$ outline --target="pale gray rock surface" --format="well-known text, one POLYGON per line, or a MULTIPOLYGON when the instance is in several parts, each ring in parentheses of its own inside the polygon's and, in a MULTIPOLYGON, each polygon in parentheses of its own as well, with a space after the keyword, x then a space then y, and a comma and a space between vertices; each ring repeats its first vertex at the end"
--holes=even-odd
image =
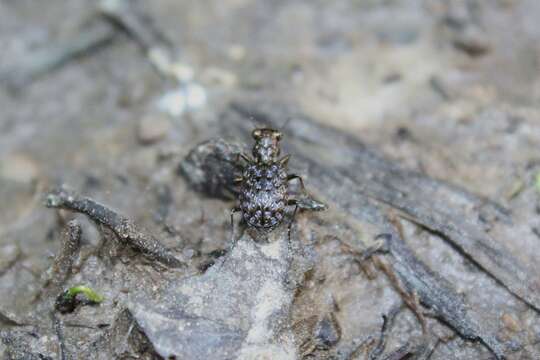
POLYGON ((221 258, 203 274, 190 276, 171 282, 157 299, 133 300, 128 306, 134 317, 154 346, 157 353, 164 357, 175 356, 180 359, 262 359, 291 360, 298 358, 293 336, 289 324, 290 311, 296 287, 310 264, 297 246, 289 246, 286 228, 270 235, 269 241, 256 242, 247 234, 238 240, 231 253, 221 258))

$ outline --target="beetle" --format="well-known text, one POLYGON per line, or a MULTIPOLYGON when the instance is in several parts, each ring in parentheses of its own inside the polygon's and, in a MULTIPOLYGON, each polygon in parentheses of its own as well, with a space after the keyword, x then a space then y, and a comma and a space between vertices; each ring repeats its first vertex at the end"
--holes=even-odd
POLYGON ((288 192, 289 182, 296 180, 300 181, 301 190, 305 193, 305 186, 302 178, 295 174, 289 174, 287 166, 291 155, 286 155, 280 158, 281 149, 280 144, 282 133, 278 130, 267 128, 257 128, 251 133, 255 143, 252 149, 252 157, 242 152, 238 156, 245 161, 241 175, 235 178, 235 183, 239 188, 237 206, 231 210, 231 226, 234 226, 234 213, 242 212, 242 218, 248 227, 262 230, 271 231, 283 222, 285 215, 285 211, 288 206, 294 206, 294 209, 288 231, 290 238, 290 229, 299 206, 298 200, 291 197, 288 192))

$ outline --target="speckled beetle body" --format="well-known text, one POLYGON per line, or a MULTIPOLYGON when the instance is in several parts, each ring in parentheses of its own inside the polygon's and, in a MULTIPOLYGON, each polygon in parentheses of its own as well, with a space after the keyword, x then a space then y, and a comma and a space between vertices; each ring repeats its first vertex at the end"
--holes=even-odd
POLYGON ((239 186, 238 206, 231 211, 231 222, 234 212, 241 211, 243 219, 249 227, 270 230, 281 224, 285 216, 286 206, 295 206, 294 213, 296 213, 298 205, 295 199, 290 198, 288 194, 288 182, 294 179, 299 179, 303 190, 303 180, 298 176, 287 172, 288 155, 279 159, 280 151, 279 143, 282 134, 277 130, 266 128, 253 130, 252 136, 256 140, 252 152, 253 159, 244 153, 240 155, 247 164, 243 167, 242 175, 235 180, 239 186))
POLYGON ((282 165, 275 163, 270 165, 260 165, 252 164, 247 166, 243 174, 244 180, 240 189, 239 206, 243 214, 243 218, 249 226, 260 228, 271 228, 276 226, 282 221, 287 201, 287 184, 286 179, 287 175, 286 170, 282 165))

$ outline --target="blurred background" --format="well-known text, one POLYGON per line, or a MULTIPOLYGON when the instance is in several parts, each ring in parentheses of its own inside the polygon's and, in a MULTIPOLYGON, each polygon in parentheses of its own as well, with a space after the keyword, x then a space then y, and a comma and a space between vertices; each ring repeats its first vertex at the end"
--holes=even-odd
MULTIPOLYGON (((89 1, 85 0, 0 0, 0 223, 0 309, 27 309, 26 299, 40 286, 35 276, 47 268, 58 245, 57 215, 42 208, 42 192, 61 183, 110 205, 159 234, 170 247, 186 246, 186 239, 197 239, 187 247, 205 253, 225 246, 225 240, 216 241, 227 228, 229 203, 193 195, 175 171, 175 162, 198 143, 218 134, 221 115, 232 100, 255 97, 291 104, 320 123, 346 131, 403 166, 435 178, 444 179, 512 207, 517 214, 525 213, 532 228, 535 202, 515 197, 531 185, 540 163, 540 2, 532 0, 294 0, 290 1, 224 0, 89 1), (183 235, 166 234, 158 222, 171 215, 183 235), (169 195, 173 210, 165 213, 158 206, 169 195), (209 223, 199 227, 202 217, 209 223)), ((519 327, 538 344, 540 332, 527 326, 510 301, 504 296, 519 327)), ((533 253, 523 255, 523 261, 530 264, 537 254, 538 236, 526 241, 533 253)), ((97 243, 97 231, 89 226, 85 231, 87 243, 97 243)), ((484 350, 469 350, 462 358, 474 358, 484 350)), ((433 358, 446 359, 454 350, 443 351, 433 358)))

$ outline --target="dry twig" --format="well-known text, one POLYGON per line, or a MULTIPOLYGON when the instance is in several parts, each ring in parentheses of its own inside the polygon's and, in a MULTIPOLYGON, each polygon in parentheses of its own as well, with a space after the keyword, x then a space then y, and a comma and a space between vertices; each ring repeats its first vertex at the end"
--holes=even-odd
POLYGON ((47 197, 46 206, 52 208, 60 208, 85 214, 92 220, 97 223, 110 228, 120 241, 130 246, 151 260, 157 261, 169 267, 180 267, 184 264, 172 254, 171 251, 164 246, 153 236, 141 231, 132 221, 108 208, 88 198, 83 198, 61 189, 51 192, 47 197))

